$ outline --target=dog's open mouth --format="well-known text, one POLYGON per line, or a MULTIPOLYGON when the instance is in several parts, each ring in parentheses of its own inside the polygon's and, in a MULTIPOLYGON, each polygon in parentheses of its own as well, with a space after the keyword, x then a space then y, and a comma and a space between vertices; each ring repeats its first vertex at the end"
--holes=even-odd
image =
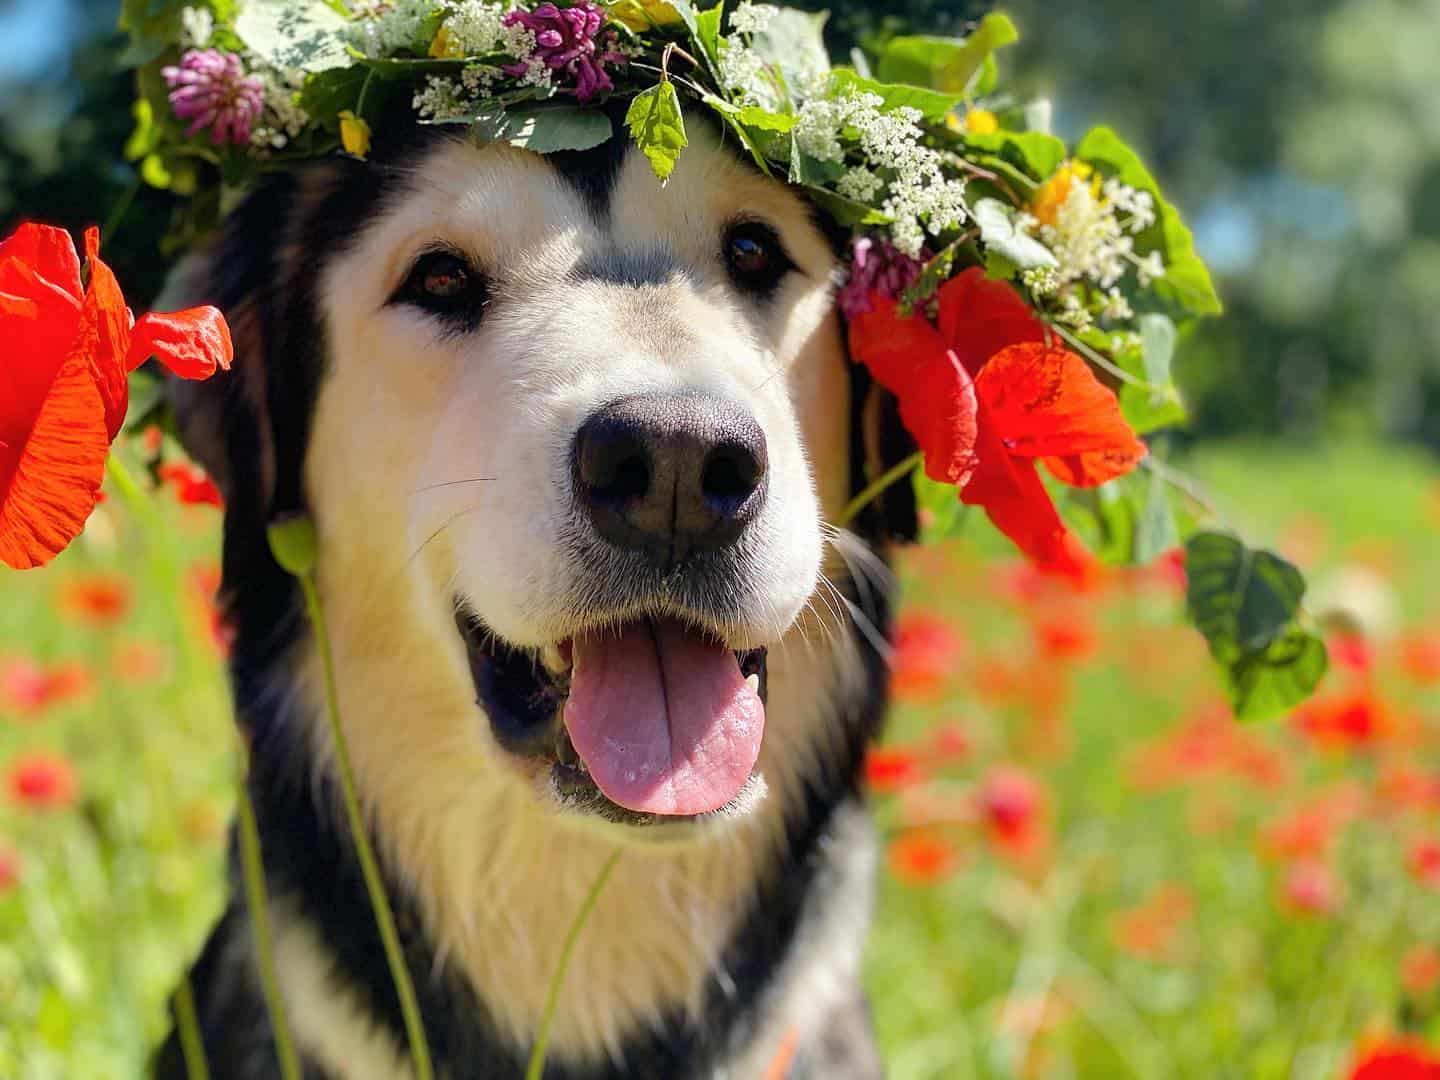
POLYGON ((531 650, 513 648, 497 638, 471 611, 457 605, 457 624, 466 642, 474 684, 497 739, 505 750, 536 763, 549 764, 553 791, 567 806, 629 825, 698 817, 732 808, 750 797, 765 722, 766 650, 735 652, 682 622, 666 618, 636 619, 558 643, 558 670, 552 670, 531 650))

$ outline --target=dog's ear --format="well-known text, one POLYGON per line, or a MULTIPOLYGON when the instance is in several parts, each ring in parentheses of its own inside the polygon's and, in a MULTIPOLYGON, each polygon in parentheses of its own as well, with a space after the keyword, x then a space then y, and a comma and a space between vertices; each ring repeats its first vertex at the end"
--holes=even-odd
POLYGON ((236 353, 231 369, 203 382, 170 381, 169 394, 180 440, 216 481, 225 501, 222 604, 237 639, 236 668, 243 653, 246 665, 267 663, 289 637, 278 629, 294 623, 295 586, 269 553, 266 528, 277 515, 304 511, 303 468, 312 412, 326 353, 314 292, 325 244, 322 209, 335 188, 334 169, 322 167, 296 174, 280 174, 265 182, 231 213, 218 239, 206 250, 181 260, 157 306, 177 307, 210 302, 221 309, 230 325, 236 353))
MULTIPOLYGON (((914 453, 918 447, 900 419, 897 400, 893 394, 875 382, 866 369, 851 358, 849 365, 852 383, 851 461, 852 497, 859 494, 869 484, 914 453)), ((871 544, 914 542, 918 535, 917 505, 913 486, 906 479, 889 486, 858 514, 850 528, 871 544)))

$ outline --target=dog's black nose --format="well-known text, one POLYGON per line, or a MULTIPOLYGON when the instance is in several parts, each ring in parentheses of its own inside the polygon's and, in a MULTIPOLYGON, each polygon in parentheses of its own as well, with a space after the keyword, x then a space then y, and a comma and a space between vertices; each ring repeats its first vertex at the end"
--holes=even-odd
POLYGON ((667 567, 697 550, 715 550, 734 544, 763 502, 768 455, 763 431, 749 412, 733 402, 699 393, 655 394, 624 398, 596 411, 580 427, 573 446, 576 495, 602 537, 621 548, 642 551, 667 567))

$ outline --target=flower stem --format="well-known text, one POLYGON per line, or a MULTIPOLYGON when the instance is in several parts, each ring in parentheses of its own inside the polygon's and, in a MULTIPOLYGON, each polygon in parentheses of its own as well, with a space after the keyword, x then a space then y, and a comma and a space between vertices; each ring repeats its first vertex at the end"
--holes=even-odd
POLYGON ((540 1022, 525 1075, 525 1080, 541 1080, 552 1026, 565 976, 579 937, 621 854, 621 849, 617 848, 608 858, 584 898, 569 929, 548 988, 540 1022))
MULTIPOLYGON (((240 840, 242 869, 263 994, 284 1080, 299 1080, 301 1074, 274 973, 273 949, 268 916, 268 901, 255 817, 244 777, 237 785, 237 825, 240 840)), ((178 575, 176 552, 163 540, 169 534, 151 496, 142 488, 118 453, 112 450, 106 461, 107 475, 151 539, 161 580, 174 580, 178 575)), ((184 974, 175 996, 177 1026, 191 1080, 208 1078, 204 1047, 199 1035, 192 990, 184 974)), ((185 644, 186 668, 190 669, 189 635, 184 632, 184 616, 177 603, 175 617, 185 644)))
POLYGON ((412 980, 403 955, 393 915, 363 818, 347 746, 340 720, 334 662, 323 609, 313 573, 307 572, 298 576, 321 655, 325 685, 327 713, 349 826, 404 1019, 416 1080, 434 1080, 429 1049, 412 980))
POLYGON ((238 786, 237 817, 243 878, 255 945, 257 966, 262 992, 271 1021, 272 1032, 283 1080, 300 1080, 301 1070, 285 1014, 274 962, 274 945, 269 916, 265 877, 261 852, 258 825, 248 787, 248 777, 242 777, 238 786))
POLYGON ((174 1004, 177 1028, 188 1080, 209 1080, 209 1072, 202 1038, 200 1033, 193 992, 187 975, 182 975, 174 996, 174 1004))
POLYGON ((843 509, 834 524, 838 527, 844 527, 856 518, 860 512, 891 486, 914 471, 923 462, 923 451, 916 451, 867 485, 843 509))

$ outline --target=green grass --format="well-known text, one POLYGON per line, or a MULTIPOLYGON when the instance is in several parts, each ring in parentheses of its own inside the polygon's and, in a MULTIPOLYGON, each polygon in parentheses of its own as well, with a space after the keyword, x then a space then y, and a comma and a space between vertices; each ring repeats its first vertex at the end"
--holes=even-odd
MULTIPOLYGON (((1435 993, 1406 995, 1399 978, 1403 955, 1419 940, 1440 941, 1440 896, 1405 872, 1405 844, 1437 826, 1436 812, 1387 805, 1378 780, 1404 762, 1440 776, 1438 699, 1400 675, 1393 647, 1381 641, 1375 687, 1407 734, 1359 751, 1317 751, 1287 723, 1245 733, 1285 765, 1285 780, 1261 786, 1230 775, 1197 777, 1153 791, 1137 783, 1136 754, 1217 697, 1202 643, 1180 625, 1175 593, 1154 582, 1018 607, 1003 596, 1012 567, 997 568, 967 539, 902 561, 908 612, 935 614, 965 639, 957 661, 933 693, 907 695, 895 711, 887 743, 912 750, 928 777, 904 794, 877 798, 877 816, 887 840, 914 831, 920 795, 949 808, 930 830, 958 862, 935 884, 911 885, 884 871, 865 975, 893 1077, 1332 1077, 1364 1029, 1407 1023, 1440 1039, 1435 993), (1335 795, 1339 784, 1355 784, 1363 804, 1326 856, 1341 891, 1332 912, 1303 916, 1282 902, 1287 865, 1262 853, 1261 829, 1302 802, 1335 795), (1001 762, 1026 770, 1042 787, 1048 843, 1025 859, 1005 854, 967 814, 975 787, 1001 762), (1117 920, 1168 884, 1189 900, 1156 956, 1136 955, 1116 939, 1117 920), (1097 653, 1077 660, 1034 661, 1034 625, 1059 619, 1095 632, 1097 653), (940 724, 961 730, 970 750, 945 763, 924 747, 940 724)), ((144 536, 112 500, 81 541, 45 572, 0 575, 0 851, 18 857, 18 882, 0 893, 0 1077, 135 1077, 166 1028, 165 999, 219 909, 222 858, 236 762, 221 669, 196 576, 215 560, 215 515, 167 505, 163 536, 144 536), (79 777, 75 804, 44 812, 10 797, 8 775, 17 759, 37 749, 63 754, 79 777), (91 676, 75 698, 35 713, 5 699, 17 660, 79 665, 91 676), (130 609, 115 623, 98 627, 65 612, 72 585, 114 572, 129 579, 130 609), (138 650, 162 661, 160 674, 139 671, 138 650)), ((1304 551, 1315 578, 1349 562, 1377 565, 1393 586, 1405 625, 1440 629, 1440 501, 1436 470, 1414 453, 1359 446, 1298 451, 1255 445, 1213 449, 1192 465, 1233 520, 1257 540, 1304 551)))

